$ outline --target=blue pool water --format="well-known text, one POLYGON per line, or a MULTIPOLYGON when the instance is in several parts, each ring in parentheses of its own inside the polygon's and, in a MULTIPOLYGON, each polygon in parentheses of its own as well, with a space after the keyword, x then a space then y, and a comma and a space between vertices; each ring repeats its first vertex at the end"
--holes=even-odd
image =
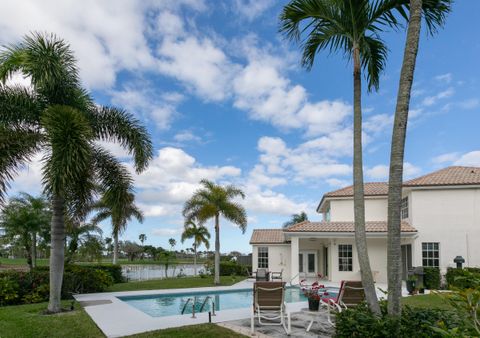
MULTIPOLYGON (((188 299, 191 298, 195 300, 195 311, 199 312, 204 300, 209 296, 213 299, 216 311, 230 309, 247 308, 253 305, 253 293, 252 289, 243 289, 241 290, 215 291, 210 291, 191 293, 180 293, 164 295, 132 296, 117 297, 121 300, 132 306, 153 317, 158 317, 176 315, 180 315, 183 308, 188 299)), ((286 288, 285 301, 288 303, 305 301, 307 300, 299 288, 296 287, 286 288)), ((202 311, 203 312, 211 311, 211 302, 208 300, 202 311)), ((192 303, 189 303, 185 310, 184 314, 192 313, 192 303)), ((329 289, 330 296, 336 296, 337 289, 329 289)))

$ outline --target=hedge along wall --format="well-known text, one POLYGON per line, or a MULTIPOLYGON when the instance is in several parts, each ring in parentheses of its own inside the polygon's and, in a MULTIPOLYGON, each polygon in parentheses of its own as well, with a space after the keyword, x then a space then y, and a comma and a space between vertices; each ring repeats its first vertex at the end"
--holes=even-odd
POLYGON ((471 279, 480 279, 480 268, 467 268, 462 269, 454 268, 448 268, 447 271, 446 277, 448 288, 461 288, 459 289, 473 288, 476 282, 471 279), (457 278, 461 276, 463 278, 457 278))
POLYGON ((439 268, 431 267, 424 267, 424 274, 425 272, 424 279, 425 289, 436 290, 440 289, 441 281, 440 269, 439 268))
MULTIPOLYGON (((29 272, 10 271, 0 272, 0 306, 18 304, 33 303, 42 302, 48 300, 49 290, 49 271, 48 267, 39 267, 29 272)), ((62 298, 66 299, 71 298, 73 294, 78 293, 102 292, 116 281, 122 281, 121 272, 121 267, 112 265, 92 266, 71 265, 66 267, 64 272, 62 288, 62 298)))

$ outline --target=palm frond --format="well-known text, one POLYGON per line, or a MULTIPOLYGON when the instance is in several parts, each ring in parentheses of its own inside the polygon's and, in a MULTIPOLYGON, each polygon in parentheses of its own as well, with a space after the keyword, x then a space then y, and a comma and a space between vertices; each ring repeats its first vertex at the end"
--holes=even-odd
POLYGON ((39 128, 39 120, 42 109, 42 104, 35 95, 35 94, 26 88, 18 86, 12 87, 0 86, 0 123, 11 128, 23 128, 27 127, 30 129, 34 129, 39 128))
POLYGON ((363 68, 366 69, 366 74, 368 85, 368 90, 370 91, 373 89, 378 90, 379 86, 380 79, 380 75, 383 71, 385 69, 388 50, 386 46, 383 41, 378 38, 374 37, 364 37, 361 42, 360 49, 361 59, 363 68))
POLYGON ((153 149, 149 133, 143 125, 132 115, 122 110, 111 107, 95 107, 95 110, 90 115, 92 123, 96 136, 102 140, 109 141, 118 141, 122 147, 126 149, 131 154, 133 154, 135 166, 138 173, 143 171, 147 167, 148 163, 153 157, 153 149))
POLYGON ((242 231, 242 233, 245 233, 247 226, 247 217, 246 210, 241 205, 237 203, 231 202, 232 203, 225 204, 221 212, 224 217, 231 222, 239 226, 242 231))
POLYGON ((43 176, 44 187, 48 193, 54 193, 66 197, 64 192, 76 190, 81 191, 86 179, 90 175, 91 161, 91 148, 92 131, 88 122, 80 111, 67 106, 54 105, 49 107, 41 116, 42 125, 46 130, 46 137, 50 147, 50 151, 44 159, 43 176))
POLYGON ((28 130, 12 130, 1 125, 0 126, 0 202, 3 202, 5 193, 9 186, 9 181, 11 181, 17 173, 19 169, 39 151, 44 140, 43 136, 36 132, 28 130))

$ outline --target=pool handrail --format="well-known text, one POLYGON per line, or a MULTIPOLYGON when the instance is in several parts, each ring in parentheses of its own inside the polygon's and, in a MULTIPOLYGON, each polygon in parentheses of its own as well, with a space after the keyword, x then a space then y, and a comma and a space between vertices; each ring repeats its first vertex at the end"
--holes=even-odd
POLYGON ((181 314, 183 315, 189 302, 193 300, 192 298, 188 298, 182 309, 181 314))
POLYGON ((212 308, 212 315, 215 316, 216 316, 215 311, 215 303, 212 297, 211 296, 207 296, 203 302, 201 307, 200 308, 199 312, 203 312, 201 311, 203 310, 205 305, 209 298, 211 300, 212 308))

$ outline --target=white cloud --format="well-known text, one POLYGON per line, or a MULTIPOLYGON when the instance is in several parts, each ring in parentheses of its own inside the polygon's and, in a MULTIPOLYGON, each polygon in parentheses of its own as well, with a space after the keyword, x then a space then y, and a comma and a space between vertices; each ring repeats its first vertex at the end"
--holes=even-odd
MULTIPOLYGON (((366 176, 370 179, 380 181, 387 181, 389 174, 389 166, 385 165, 377 165, 371 168, 367 168, 365 171, 366 176)), ((411 177, 418 176, 421 172, 421 168, 418 167, 408 162, 404 162, 403 175, 404 179, 413 178, 411 177)))
POLYGON ((436 164, 442 164, 450 162, 454 162, 456 160, 460 157, 460 154, 457 152, 450 152, 452 153, 448 153, 442 154, 437 156, 432 159, 432 162, 436 164))
POLYGON ((259 213, 282 215, 290 215, 306 209, 308 204, 306 203, 296 203, 283 194, 274 192, 269 190, 261 191, 254 187, 246 188, 246 193, 247 197, 244 204, 247 210, 259 213))
POLYGON ((242 15, 246 18, 251 21, 258 17, 265 11, 271 7, 275 2, 272 0, 235 0, 235 9, 242 15))
POLYGON ((456 91, 452 88, 454 87, 450 87, 443 91, 442 91, 435 95, 426 97, 422 102, 423 105, 426 106, 430 106, 434 105, 438 101, 445 98, 451 97, 455 92, 456 91))
POLYGON ((111 97, 112 103, 128 110, 128 111, 137 115, 142 115, 147 121, 152 120, 159 129, 168 129, 172 120, 177 114, 177 107, 183 98, 182 94, 169 92, 162 95, 158 95, 148 86, 144 84, 133 87, 134 86, 129 86, 117 91, 111 91, 111 97))
POLYGON ((364 171, 366 175, 369 179, 378 180, 384 180, 389 177, 388 176, 389 172, 389 167, 386 165, 377 165, 364 171))
POLYGON ((151 233, 154 235, 159 236, 173 236, 178 235, 182 233, 183 229, 179 227, 180 228, 156 228, 152 229, 151 233))
POLYGON ((376 114, 378 115, 373 115, 368 117, 363 124, 363 127, 365 131, 370 133, 374 133, 374 134, 386 131, 386 130, 390 132, 394 117, 393 115, 385 114, 376 114))
POLYGON ((476 98, 471 98, 473 99, 467 99, 458 103, 461 108, 468 109, 473 109, 479 106, 480 106, 480 100, 476 98))
POLYGON ((140 205, 147 215, 152 216, 168 216, 180 214, 181 207, 186 200, 191 197, 195 190, 199 188, 199 181, 204 178, 216 181, 220 181, 224 179, 239 177, 241 174, 241 169, 231 166, 203 166, 196 162, 195 158, 186 153, 182 149, 170 147, 164 147, 159 150, 146 171, 139 175, 135 174, 132 164, 128 162, 128 166, 135 178, 135 186, 140 189, 137 197, 140 205))
POLYGON ((464 154, 459 157, 454 163, 455 165, 470 166, 480 166, 480 150, 476 150, 478 151, 472 151, 464 154))
POLYGON ((201 142, 202 140, 203 139, 199 136, 195 134, 190 130, 184 130, 179 132, 174 135, 174 140, 180 142, 201 142))
POLYGON ((331 179, 327 179, 326 181, 330 186, 334 187, 339 188, 351 185, 351 182, 347 180, 345 180, 334 178, 329 178, 331 179))
POLYGON ((184 39, 173 39, 166 37, 160 45, 158 49, 160 59, 157 63, 158 70, 164 74, 174 77, 195 93, 206 100, 219 101, 223 100, 227 97, 229 85, 232 79, 232 71, 235 67, 220 48, 216 47, 212 40, 207 38, 199 39, 191 35, 184 39))
POLYGON ((18 175, 14 176, 13 181, 11 181, 11 188, 8 192, 10 196, 21 192, 26 192, 33 195, 42 193, 42 163, 41 161, 44 155, 43 153, 38 153, 31 159, 33 160, 27 162, 18 172, 18 175))
POLYGON ((452 74, 450 73, 444 73, 446 74, 442 74, 437 76, 436 75, 434 79, 439 82, 441 82, 447 84, 451 82, 452 80, 452 74))

